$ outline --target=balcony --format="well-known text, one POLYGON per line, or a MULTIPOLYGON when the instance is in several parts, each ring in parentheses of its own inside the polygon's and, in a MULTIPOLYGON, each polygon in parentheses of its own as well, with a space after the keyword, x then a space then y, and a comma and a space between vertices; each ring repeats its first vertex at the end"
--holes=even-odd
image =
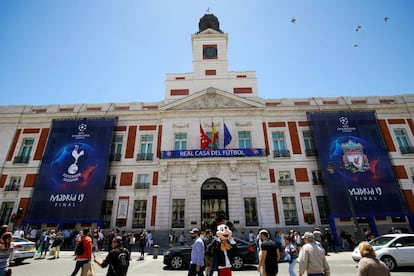
POLYGON ((318 153, 316 149, 305 149, 305 152, 306 156, 318 156, 318 153))
POLYGON ((112 161, 121 161, 121 155, 120 153, 114 154, 116 153, 111 153, 109 157, 109 160, 112 161))
POLYGON ((141 161, 145 160, 152 161, 153 159, 153 154, 151 153, 139 153, 141 154, 137 154, 136 162, 137 161, 141 161))
POLYGON ((312 179, 313 186, 314 185, 325 185, 324 181, 321 179, 312 179))
POLYGON ((134 189, 149 189, 149 183, 141 182, 136 182, 134 185, 134 189))
POLYGON ((25 164, 29 163, 30 157, 31 156, 16 156, 15 158, 14 156, 13 163, 27 163, 25 164))
POLYGON ((288 150, 274 150, 273 152, 273 156, 274 158, 285 157, 290 157, 290 151, 288 150))
POLYGON ((20 187, 20 184, 8 184, 10 185, 6 185, 4 188, 4 191, 19 191, 20 187))
POLYGON ((414 153, 414 147, 408 146, 406 147, 400 147, 401 154, 409 154, 414 153))
POLYGON ((116 182, 106 182, 105 184, 105 188, 103 189, 108 190, 112 190, 116 189, 116 185, 117 186, 116 182))
POLYGON ((294 184, 294 180, 292 179, 280 179, 278 180, 279 186, 293 186, 294 184))

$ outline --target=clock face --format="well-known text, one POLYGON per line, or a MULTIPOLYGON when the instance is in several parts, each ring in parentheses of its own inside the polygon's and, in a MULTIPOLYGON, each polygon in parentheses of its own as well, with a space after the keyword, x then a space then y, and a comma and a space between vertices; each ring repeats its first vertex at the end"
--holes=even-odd
POLYGON ((209 58, 213 58, 217 56, 217 48, 215 47, 209 46, 203 49, 203 53, 204 57, 209 58))

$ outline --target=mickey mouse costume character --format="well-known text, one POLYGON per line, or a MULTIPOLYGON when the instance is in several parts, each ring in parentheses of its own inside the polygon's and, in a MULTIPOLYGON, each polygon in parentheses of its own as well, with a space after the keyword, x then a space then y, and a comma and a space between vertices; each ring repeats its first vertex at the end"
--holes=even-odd
POLYGON ((231 272, 232 264, 231 263, 233 259, 237 254, 237 249, 236 242, 234 241, 230 227, 222 222, 218 222, 216 234, 217 238, 210 244, 208 250, 211 255, 216 256, 217 260, 218 268, 218 276, 232 276, 232 270, 231 272))

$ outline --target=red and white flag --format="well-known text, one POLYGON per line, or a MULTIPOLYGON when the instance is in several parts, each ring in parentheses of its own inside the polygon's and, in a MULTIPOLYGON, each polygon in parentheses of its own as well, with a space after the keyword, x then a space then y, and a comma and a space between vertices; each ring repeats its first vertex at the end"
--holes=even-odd
POLYGON ((210 138, 207 136, 202 127, 200 123, 200 145, 201 149, 207 149, 209 145, 211 142, 210 138))

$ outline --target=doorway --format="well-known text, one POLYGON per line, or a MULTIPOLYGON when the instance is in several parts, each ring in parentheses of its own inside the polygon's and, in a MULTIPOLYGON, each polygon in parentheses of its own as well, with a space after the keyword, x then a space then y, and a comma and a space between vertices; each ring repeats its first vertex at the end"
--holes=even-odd
POLYGON ((202 229, 211 229, 212 225, 215 221, 220 220, 228 220, 228 196, 227 187, 225 183, 220 179, 216 178, 210 178, 203 183, 201 187, 201 215, 202 221, 201 225, 202 229))

